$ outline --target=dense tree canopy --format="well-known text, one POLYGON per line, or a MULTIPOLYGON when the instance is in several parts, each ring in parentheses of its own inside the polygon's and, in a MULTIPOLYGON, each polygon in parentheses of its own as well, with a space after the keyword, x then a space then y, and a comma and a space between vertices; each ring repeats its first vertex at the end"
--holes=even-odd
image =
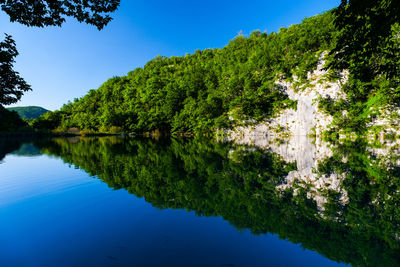
POLYGON ((109 14, 117 9, 120 3, 120 0, 87 0, 83 1, 69 0, 43 0, 39 1, 35 0, 0 0, 0 8, 9 15, 11 22, 17 22, 29 26, 43 27, 46 26, 61 26, 65 21, 65 17, 73 17, 80 22, 84 22, 95 26, 100 30, 109 23, 112 19, 109 14))
POLYGON ((287 107, 295 107, 296 103, 287 97, 274 82, 279 78, 293 79, 294 75, 304 82, 308 71, 315 69, 322 51, 329 50, 335 38, 332 13, 328 13, 306 19, 303 23, 286 28, 281 28, 279 32, 267 34, 256 31, 247 37, 239 35, 222 49, 208 49, 179 57, 158 57, 150 61, 142 68, 138 68, 122 77, 115 77, 106 81, 98 90, 90 90, 87 95, 63 106, 60 110, 45 116, 35 123, 39 127, 45 125, 52 126, 56 125, 64 129, 73 127, 98 131, 107 131, 112 127, 127 131, 151 131, 156 129, 169 132, 198 132, 209 131, 219 127, 224 127, 232 121, 229 117, 241 122, 249 118, 261 120, 271 116, 281 109, 287 107), (45 122, 48 118, 52 121, 45 122))
POLYGON ((335 24, 341 32, 335 48, 332 52, 336 54, 333 64, 342 69, 352 68, 357 77, 370 80, 374 78, 376 74, 387 74, 389 78, 399 77, 399 49, 400 51, 398 30, 400 19, 400 2, 392 0, 342 0, 340 6, 334 10, 335 18, 335 24))
POLYGON ((333 49, 330 54, 333 58, 328 66, 334 69, 348 69, 350 74, 349 80, 342 88, 347 94, 348 100, 335 103, 328 99, 322 101, 327 110, 336 118, 335 122, 337 126, 333 131, 338 131, 343 128, 358 132, 364 132, 373 118, 380 114, 382 107, 400 108, 400 2, 389 0, 342 0, 340 6, 333 11, 335 19, 334 23, 338 31, 337 40, 333 49), (344 110, 347 114, 346 118, 342 115, 344 110))
MULTIPOLYGON (((334 102, 329 99, 322 99, 320 107, 333 115, 337 126, 333 131, 337 131, 342 128, 347 128, 351 131, 363 132, 368 124, 374 117, 377 110, 384 106, 400 107, 400 27, 399 23, 400 5, 398 1, 384 0, 343 0, 337 9, 306 19, 300 24, 291 26, 269 34, 256 31, 247 37, 239 35, 222 49, 208 49, 179 57, 158 57, 150 61, 142 68, 138 68, 122 77, 115 77, 106 81, 98 90, 90 90, 87 95, 66 104, 59 111, 48 113, 32 125, 51 129, 58 128, 61 132, 71 127, 93 131, 152 131, 157 129, 168 132, 202 132, 230 126, 234 122, 246 123, 250 118, 260 121, 267 119, 281 109, 296 106, 275 84, 276 80, 285 79, 294 82, 295 86, 307 83, 307 73, 315 69, 323 51, 332 51, 326 58, 332 74, 347 68, 350 74, 348 81, 342 87, 347 96, 345 100, 334 102)), ((61 5, 63 10, 51 20, 46 20, 47 25, 61 25, 63 15, 72 16, 100 27, 108 19, 107 15, 101 20, 92 19, 103 12, 110 12, 118 6, 117 2, 103 1, 100 9, 91 9, 91 2, 69 5, 69 1, 56 1, 55 6, 61 5), (84 13, 81 8, 91 10, 95 13, 84 13), (68 13, 69 7, 74 12, 68 13)), ((53 13, 44 11, 42 16, 51 18, 53 13)), ((46 10, 54 5, 42 5, 39 9, 46 10)), ((6 1, 11 6, 22 1, 6 1)), ((29 25, 42 26, 32 20, 29 25)))

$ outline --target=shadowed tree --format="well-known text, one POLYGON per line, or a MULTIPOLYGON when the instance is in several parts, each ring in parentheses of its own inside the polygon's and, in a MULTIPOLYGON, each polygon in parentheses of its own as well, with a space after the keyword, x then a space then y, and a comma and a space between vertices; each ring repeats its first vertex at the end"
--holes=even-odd
POLYGON ((100 30, 109 23, 113 19, 108 15, 117 9, 120 3, 120 0, 89 0, 83 1, 69 0, 56 1, 58 0, 44 0, 40 1, 36 0, 0 0, 1 9, 9 15, 11 22, 18 22, 25 25, 30 26, 42 27, 47 26, 61 26, 65 21, 65 17, 73 17, 80 22, 84 22, 95 26, 100 30))
POLYGON ((398 25, 400 21, 400 1, 390 0, 342 0, 340 6, 334 10, 335 20, 334 22, 340 31, 340 34, 336 46, 331 53, 335 55, 335 61, 331 62, 331 66, 341 69, 351 69, 353 74, 360 80, 367 81, 374 78, 375 75, 384 74, 389 78, 397 78, 400 72, 399 69, 400 56, 399 51, 399 32, 398 25))
POLYGON ((19 73, 13 70, 13 65, 15 62, 15 58, 18 54, 14 41, 7 33, 4 41, 0 43, 0 105, 6 105, 14 103, 18 101, 22 97, 23 93, 31 89, 29 85, 19 75, 19 73))

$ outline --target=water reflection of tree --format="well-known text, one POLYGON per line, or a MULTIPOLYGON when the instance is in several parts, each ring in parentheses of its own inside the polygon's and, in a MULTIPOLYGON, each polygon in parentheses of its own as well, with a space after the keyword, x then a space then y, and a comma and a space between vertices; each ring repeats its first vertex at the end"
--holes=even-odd
POLYGON ((11 138, 3 137, 1 138, 0 139, 0 162, 4 159, 7 154, 11 153, 20 149, 23 144, 29 143, 29 142, 33 140, 30 138, 17 138, 9 137, 11 138))
POLYGON ((315 202, 307 197, 307 189, 302 187, 295 197, 289 189, 282 194, 276 190, 276 186, 282 182, 287 173, 295 168, 295 164, 287 164, 276 155, 255 149, 251 150, 244 147, 234 148, 228 145, 196 140, 164 140, 158 141, 109 138, 73 140, 59 139, 40 144, 41 152, 61 157, 66 163, 72 164, 101 179, 111 187, 117 189, 123 188, 139 197, 143 197, 155 207, 183 209, 194 211, 201 216, 221 216, 238 229, 249 229, 253 234, 274 233, 294 243, 301 243, 303 247, 314 250, 333 260, 349 263, 353 265, 387 265, 394 266, 400 263, 398 234, 398 176, 395 168, 386 168, 378 158, 371 157, 365 147, 358 144, 348 147, 342 146, 337 149, 335 155, 320 165, 319 173, 337 172, 346 174, 344 185, 349 195, 349 203, 344 205, 339 202, 336 194, 330 192, 323 216, 319 213, 315 202))
POLYGON ((341 206, 334 202, 334 198, 331 198, 327 206, 326 215, 337 218, 344 224, 357 226, 358 230, 365 235, 369 234, 378 236, 386 241, 390 247, 398 249, 400 246, 400 210, 399 206, 400 200, 400 176, 399 167, 397 163, 400 157, 398 153, 385 149, 385 156, 379 156, 374 152, 374 148, 369 147, 364 141, 358 141, 354 143, 346 143, 336 147, 334 155, 320 164, 319 173, 339 173, 344 174, 346 178, 343 182, 343 186, 347 193, 349 200, 348 204, 341 206))

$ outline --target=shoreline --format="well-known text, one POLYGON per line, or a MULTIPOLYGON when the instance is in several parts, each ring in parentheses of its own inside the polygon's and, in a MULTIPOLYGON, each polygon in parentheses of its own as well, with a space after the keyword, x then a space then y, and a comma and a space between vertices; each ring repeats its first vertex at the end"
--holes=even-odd
POLYGON ((113 136, 135 136, 135 134, 119 133, 114 134, 112 133, 101 133, 83 134, 85 135, 74 133, 54 133, 48 132, 50 133, 42 132, 0 132, 0 138, 7 137, 81 137, 79 136, 86 137, 92 137, 113 136))

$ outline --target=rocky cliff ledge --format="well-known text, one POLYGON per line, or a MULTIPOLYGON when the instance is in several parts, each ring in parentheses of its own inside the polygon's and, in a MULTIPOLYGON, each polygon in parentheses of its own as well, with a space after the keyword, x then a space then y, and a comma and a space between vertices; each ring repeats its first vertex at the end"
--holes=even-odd
POLYGON ((227 141, 232 141, 239 144, 255 145, 261 147, 265 147, 272 141, 278 139, 290 139, 289 136, 306 136, 311 135, 320 136, 323 131, 329 130, 332 122, 332 117, 317 107, 321 97, 336 100, 342 98, 346 99, 346 95, 341 88, 348 78, 348 72, 343 72, 339 74, 339 78, 334 81, 328 81, 328 71, 323 69, 324 62, 322 54, 317 69, 312 72, 309 72, 307 82, 296 87, 297 82, 296 76, 292 82, 281 80, 275 82, 277 89, 287 94, 288 98, 297 102, 297 109, 290 108, 284 109, 272 118, 259 123, 249 120, 246 126, 239 126, 235 127, 231 130, 225 130, 224 134, 227 141))

